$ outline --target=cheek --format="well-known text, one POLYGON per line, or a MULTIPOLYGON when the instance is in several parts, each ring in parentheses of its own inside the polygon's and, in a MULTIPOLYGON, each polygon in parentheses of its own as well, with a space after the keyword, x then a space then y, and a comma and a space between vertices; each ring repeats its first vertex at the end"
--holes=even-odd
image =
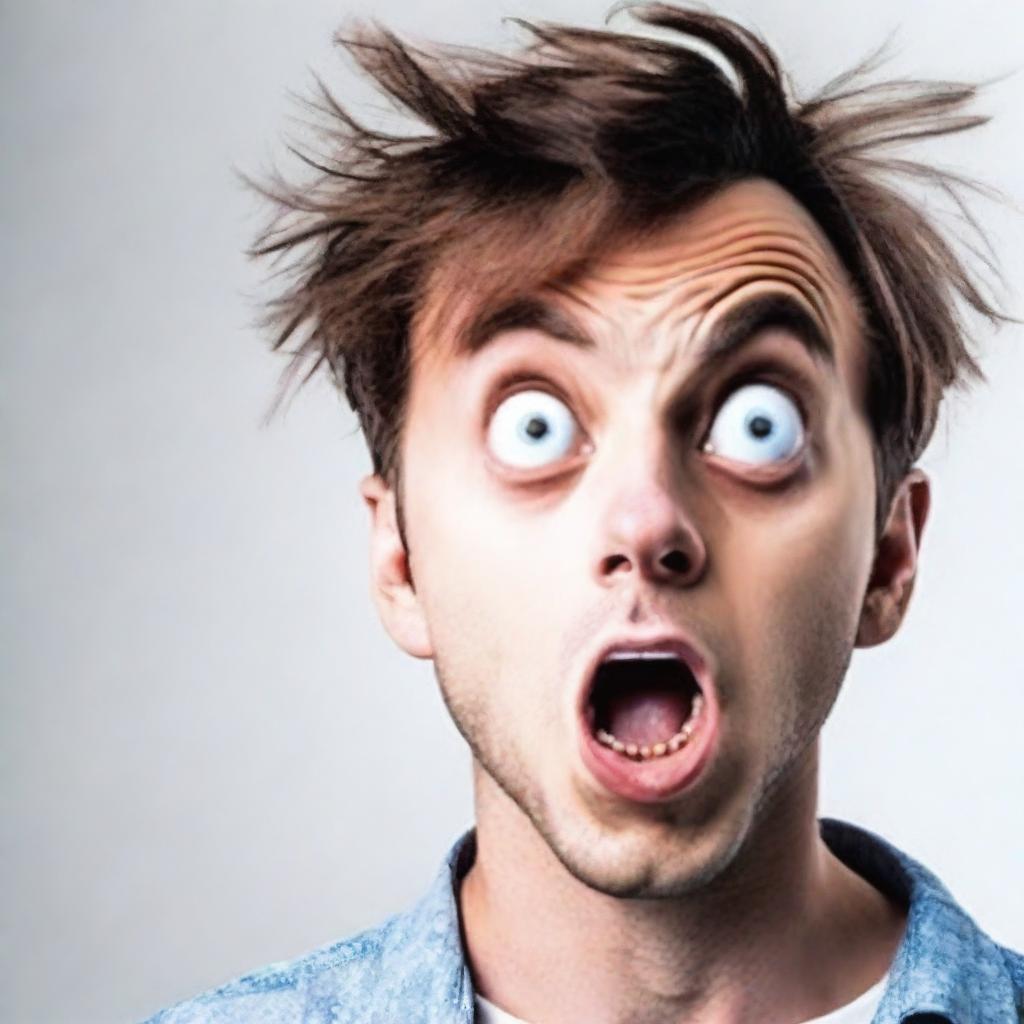
POLYGON ((523 636, 516 628, 520 618, 530 620, 549 592, 551 573, 536 528, 527 535, 497 509, 481 499, 479 490, 452 480, 444 484, 438 481, 428 507, 421 511, 415 532, 410 533, 418 592, 432 618, 456 621, 462 630, 486 626, 486 633, 523 636))
POLYGON ((542 516, 517 511, 480 478, 481 471, 435 453, 429 461, 410 452, 406 480, 407 531, 417 595, 427 618, 438 667, 444 670, 446 688, 476 706, 501 707, 518 716, 544 703, 536 698, 537 690, 550 675, 559 634, 557 609, 567 603, 557 584, 567 576, 556 568, 557 545, 542 516), (511 693, 528 691, 535 696, 528 701, 512 701, 511 693))
MULTIPOLYGON (((729 602, 729 617, 736 625, 738 671, 745 677, 765 680, 765 686, 756 688, 750 699, 777 702, 792 698, 808 709, 820 698, 831 702, 848 664, 870 566, 873 490, 864 487, 861 472, 845 471, 817 479, 801 500, 780 505, 774 514, 757 517, 737 514, 721 522, 716 564, 729 602)), ((858 453, 854 461, 870 475, 870 454, 866 466, 858 453)))
POLYGON ((487 634, 507 633, 518 643, 525 634, 518 627, 527 622, 533 629, 547 602, 554 603, 553 587, 564 578, 555 559, 565 554, 555 535, 556 516, 532 499, 508 494, 492 479, 475 445, 452 435, 450 423, 472 423, 472 408, 451 408, 422 401, 414 410, 418 420, 407 422, 405 458, 405 490, 407 530, 417 588, 430 613, 440 620, 454 616, 467 628, 479 621, 485 624, 487 634))

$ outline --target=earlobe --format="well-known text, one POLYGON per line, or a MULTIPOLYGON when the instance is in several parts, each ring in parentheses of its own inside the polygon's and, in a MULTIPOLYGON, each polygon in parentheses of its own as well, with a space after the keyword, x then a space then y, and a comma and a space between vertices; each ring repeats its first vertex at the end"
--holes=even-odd
POLYGON ((921 540, 930 505, 930 485, 927 476, 919 469, 913 469, 902 481, 893 499, 887 521, 878 539, 872 570, 863 602, 855 646, 868 647, 883 643, 895 634, 904 618, 915 583, 921 540))
POLYGON ((378 474, 371 474, 360 481, 360 492, 370 512, 370 559, 371 593, 384 627, 395 642, 412 657, 427 658, 433 657, 433 650, 422 605, 412 578, 408 555, 398 527, 395 493, 378 474))

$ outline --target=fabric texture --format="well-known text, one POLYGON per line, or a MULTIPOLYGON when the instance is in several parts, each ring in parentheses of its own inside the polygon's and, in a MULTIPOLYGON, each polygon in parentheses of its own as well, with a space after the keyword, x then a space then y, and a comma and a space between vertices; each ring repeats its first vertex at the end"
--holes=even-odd
MULTIPOLYGON (((146 1024, 474 1024, 474 991, 460 936, 457 887, 475 858, 475 829, 471 828, 454 843, 428 892, 409 910, 390 916, 377 926, 289 961, 275 963, 157 1013, 146 1024)), ((873 1024, 929 1024, 943 1020, 956 1024, 1020 1024, 1024 1019, 1024 956, 1001 946, 984 933, 931 871, 880 837, 862 827, 823 817, 818 824, 823 840, 840 860, 909 911, 905 933, 897 950, 873 1024)))
MULTIPOLYGON (((877 983, 846 1004, 824 1015, 803 1021, 801 1024, 870 1024, 879 1005, 889 977, 888 971, 877 983)), ((476 997, 476 1013, 475 1024, 531 1024, 523 1019, 513 1016, 477 993, 476 997)))

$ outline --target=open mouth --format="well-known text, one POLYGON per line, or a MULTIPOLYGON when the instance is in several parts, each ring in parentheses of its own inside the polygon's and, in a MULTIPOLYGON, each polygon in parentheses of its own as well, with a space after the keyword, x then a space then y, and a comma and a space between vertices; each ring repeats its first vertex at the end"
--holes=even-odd
POLYGON ((675 753, 687 744, 698 729, 704 707, 704 696, 699 683, 687 663, 674 653, 620 652, 611 655, 599 666, 590 692, 587 710, 587 720, 597 741, 617 753, 634 760, 647 760, 675 753))
POLYGON ((640 641, 633 639, 608 647, 591 670, 578 704, 580 724, 579 749, 583 765, 602 788, 620 798, 647 803, 675 799, 701 776, 717 749, 720 717, 716 693, 708 665, 691 644, 680 638, 640 641))

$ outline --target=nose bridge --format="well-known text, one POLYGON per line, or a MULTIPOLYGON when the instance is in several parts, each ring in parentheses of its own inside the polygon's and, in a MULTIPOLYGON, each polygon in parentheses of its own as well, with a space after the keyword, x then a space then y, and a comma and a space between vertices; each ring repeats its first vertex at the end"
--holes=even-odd
POLYGON ((606 460, 599 484, 603 496, 595 571, 603 583, 625 574, 681 585, 692 585, 703 573, 706 561, 705 545, 694 516, 683 477, 678 438, 674 438, 653 411, 632 417, 628 427, 622 426, 605 451, 606 460))

